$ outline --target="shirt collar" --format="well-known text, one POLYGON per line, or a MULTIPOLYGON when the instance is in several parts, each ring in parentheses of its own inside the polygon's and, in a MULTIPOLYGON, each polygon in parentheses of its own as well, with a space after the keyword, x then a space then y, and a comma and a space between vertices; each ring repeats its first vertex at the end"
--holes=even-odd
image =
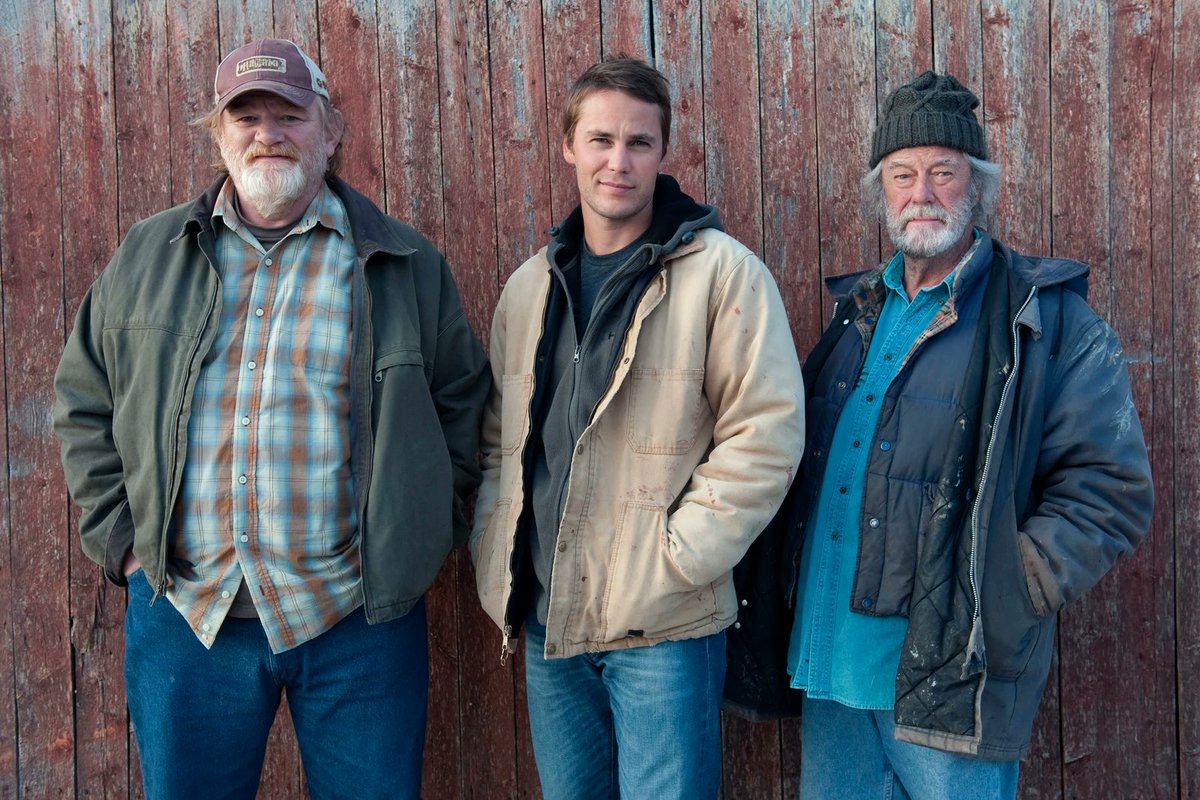
MULTIPOLYGON (((304 233, 318 224, 336 232, 346 238, 349 234, 349 226, 347 214, 344 206, 332 191, 327 183, 323 183, 321 188, 289 233, 304 233)), ((243 224, 236 210, 234 185, 231 177, 227 177, 218 194, 211 216, 215 226, 218 216, 230 230, 237 231, 243 224)))

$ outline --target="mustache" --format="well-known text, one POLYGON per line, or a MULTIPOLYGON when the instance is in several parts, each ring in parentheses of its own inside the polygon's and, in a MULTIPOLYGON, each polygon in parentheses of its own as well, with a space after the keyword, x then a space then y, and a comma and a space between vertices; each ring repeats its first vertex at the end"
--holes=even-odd
POLYGON ((251 144, 242 155, 242 162, 248 165, 255 159, 261 157, 284 157, 294 161, 299 161, 301 156, 298 150, 290 145, 282 143, 274 146, 251 144))
POLYGON ((901 224, 905 224, 918 217, 929 218, 934 218, 946 223, 949 223, 951 219, 950 214, 947 210, 933 204, 910 204, 900 213, 900 220, 901 224))

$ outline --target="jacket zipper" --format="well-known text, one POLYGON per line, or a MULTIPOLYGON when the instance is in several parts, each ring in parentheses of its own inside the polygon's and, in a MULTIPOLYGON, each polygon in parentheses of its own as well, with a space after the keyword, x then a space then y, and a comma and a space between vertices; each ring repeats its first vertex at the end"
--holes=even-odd
MULTIPOLYGON (((163 522, 159 548, 159 565, 161 572, 153 586, 151 607, 159 596, 165 593, 166 583, 166 575, 165 562, 171 511, 174 507, 179 488, 178 446, 180 426, 183 410, 185 391, 180 396, 174 415, 174 428, 171 441, 172 455, 171 502, 168 506, 167 517, 163 522)), ((219 291, 215 288, 210 297, 205 324, 189 355, 189 364, 194 364, 195 357, 212 322, 212 317, 219 291)), ((194 370, 185 379, 185 387, 188 380, 196 374, 194 370)))
POLYGON ((971 554, 969 574, 973 604, 972 630, 977 625, 980 617, 980 607, 977 569, 978 565, 978 557, 979 519, 984 490, 989 478, 991 465, 999 428, 1000 418, 1004 414, 1011 388, 1019 371, 1019 353, 1020 343, 1017 333, 1018 321, 1037 293, 1037 288, 1033 287, 1011 322, 1011 332, 1013 339, 1013 363, 1011 371, 1005 382, 990 434, 983 467, 971 513, 971 554))

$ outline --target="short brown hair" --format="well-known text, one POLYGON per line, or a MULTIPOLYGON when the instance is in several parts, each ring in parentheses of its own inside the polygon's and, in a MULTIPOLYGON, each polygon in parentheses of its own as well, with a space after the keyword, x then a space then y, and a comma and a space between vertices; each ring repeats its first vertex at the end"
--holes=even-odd
POLYGON ((587 69, 575 82, 571 89, 562 119, 563 136, 569 143, 572 139, 579 117, 582 103, 592 93, 607 90, 621 91, 639 100, 657 105, 660 111, 663 147, 664 153, 669 142, 672 116, 669 82, 659 71, 644 61, 623 55, 604 60, 587 69))
MULTIPOLYGON (((221 110, 216 106, 190 123, 208 132, 212 146, 212 167, 218 175, 227 174, 227 169, 220 151, 219 140, 221 129, 221 110)), ((314 103, 318 110, 323 126, 328 127, 330 118, 337 112, 330 102, 319 95, 314 103)), ((326 167, 326 177, 336 175, 340 167, 342 154, 342 142, 340 140, 326 167)), ((341 137, 344 141, 345 134, 341 137)))

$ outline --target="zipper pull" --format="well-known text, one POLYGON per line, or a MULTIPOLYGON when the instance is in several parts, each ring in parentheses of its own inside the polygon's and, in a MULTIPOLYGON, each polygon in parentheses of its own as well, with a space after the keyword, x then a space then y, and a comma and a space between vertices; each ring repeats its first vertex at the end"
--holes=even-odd
POLYGON ((574 353, 573 360, 574 363, 578 363, 580 361, 581 351, 581 343, 576 346, 574 353))
POLYGON ((505 665, 508 657, 513 651, 510 647, 510 643, 512 639, 512 626, 506 625, 503 629, 503 634, 500 659, 501 666, 505 665))

